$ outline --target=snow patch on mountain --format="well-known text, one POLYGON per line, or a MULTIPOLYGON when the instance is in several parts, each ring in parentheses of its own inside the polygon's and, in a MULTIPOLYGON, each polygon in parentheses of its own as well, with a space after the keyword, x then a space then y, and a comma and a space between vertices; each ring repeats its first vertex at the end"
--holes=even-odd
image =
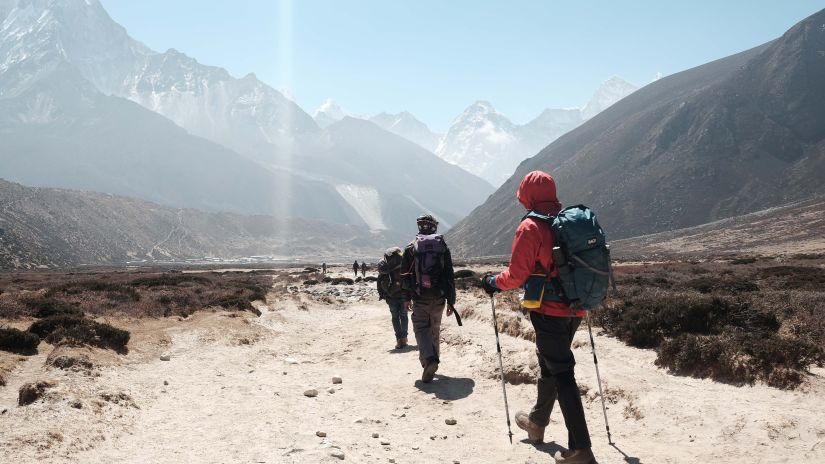
POLYGON ((356 212, 372 231, 387 230, 381 210, 381 201, 379 192, 374 187, 350 184, 340 184, 335 186, 337 191, 344 199, 356 212))

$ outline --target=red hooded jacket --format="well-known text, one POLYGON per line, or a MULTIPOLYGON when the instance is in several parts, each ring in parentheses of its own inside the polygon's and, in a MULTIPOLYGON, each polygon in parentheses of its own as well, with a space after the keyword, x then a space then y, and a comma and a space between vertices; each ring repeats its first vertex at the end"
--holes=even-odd
MULTIPOLYGON (((531 274, 545 273, 547 269, 553 269, 551 276, 558 276, 552 253, 554 242, 552 231, 549 224, 529 218, 520 223, 516 231, 512 246, 512 254, 508 268, 495 277, 495 286, 501 290, 515 289, 523 286, 531 274)), ((561 204, 557 198, 555 180, 548 174, 541 171, 532 171, 523 178, 517 193, 517 199, 525 208, 547 215, 556 215, 561 209, 561 204)), ((555 301, 544 301, 539 309, 532 310, 549 316, 572 317, 585 317, 585 310, 574 310, 564 303, 555 301)))

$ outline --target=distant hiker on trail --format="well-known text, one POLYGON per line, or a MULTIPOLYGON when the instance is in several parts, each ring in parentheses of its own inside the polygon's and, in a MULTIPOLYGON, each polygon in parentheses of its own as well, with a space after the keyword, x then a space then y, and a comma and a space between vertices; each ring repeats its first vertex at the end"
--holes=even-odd
POLYGON ((358 275, 359 265, 358 261, 356 260, 353 265, 354 276, 356 279, 358 275))
POLYGON ((326 274, 327 272, 327 266, 325 262, 323 263, 322 264, 322 274, 326 274))
POLYGON ((428 383, 432 381, 435 373, 438 369, 440 360, 440 331, 442 315, 446 303, 448 316, 453 314, 456 295, 454 280, 454 272, 450 252, 442 236, 436 234, 438 223, 432 215, 424 215, 417 218, 418 233, 414 241, 405 248, 402 260, 402 287, 404 291, 405 307, 412 310, 412 320, 415 336, 419 349, 419 358, 423 369, 422 381, 428 383))
MULTIPOLYGON (((540 372, 537 384, 537 400, 530 413, 519 411, 515 417, 517 426, 527 432, 530 441, 542 442, 555 400, 558 400, 568 432, 568 450, 556 457, 556 461, 571 464, 590 464, 596 462, 591 450, 591 444, 581 399, 574 374, 575 361, 571 346, 576 331, 586 313, 572 308, 560 298, 555 290, 558 274, 553 255, 554 238, 550 224, 531 218, 526 218, 518 226, 512 246, 512 256, 508 268, 496 276, 489 274, 482 278, 483 289, 492 297, 496 291, 516 289, 523 286, 531 275, 539 275, 545 290, 535 309, 530 309, 530 319, 535 330, 538 360, 540 372)), ((517 193, 517 199, 527 209, 545 215, 556 215, 561 211, 561 205, 557 198, 555 181, 549 174, 539 171, 532 171, 523 178, 517 193)))
POLYGON ((397 247, 393 247, 386 250, 382 259, 378 264, 378 271, 377 288, 379 295, 379 300, 385 300, 389 307, 396 340, 395 348, 400 349, 407 346, 408 326, 408 316, 404 301, 404 293, 401 286, 401 265, 403 250, 397 247))
MULTIPOLYGON (((362 262, 361 267, 362 277, 366 277, 367 266, 366 262, 362 262)), ((357 273, 356 274, 357 276, 357 273)))

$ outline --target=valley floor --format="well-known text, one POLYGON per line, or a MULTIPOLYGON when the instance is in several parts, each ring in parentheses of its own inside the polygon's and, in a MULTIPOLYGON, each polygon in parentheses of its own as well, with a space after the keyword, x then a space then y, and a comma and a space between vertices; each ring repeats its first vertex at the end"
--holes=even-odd
MULTIPOLYGON (((387 306, 370 296, 343 306, 324 304, 303 293, 271 298, 260 316, 204 311, 185 319, 120 321, 132 331, 129 356, 88 351, 98 366, 87 372, 64 371, 45 366, 46 354, 20 360, 0 391, 0 462, 31 463, 95 462, 106 463, 297 463, 340 462, 333 454, 342 453, 345 461, 360 463, 525 463, 552 462, 552 454, 566 444, 566 433, 557 410, 545 438, 557 441, 536 447, 523 441, 525 434, 514 427, 514 444, 508 442, 488 301, 480 293, 464 292, 457 305, 467 314, 463 328, 444 316, 441 368, 433 384, 422 384, 416 350, 395 350, 387 306), (58 383, 33 405, 17 406, 17 390, 24 382, 51 378, 58 383), (317 398, 303 395, 307 389, 317 389, 317 398), (332 384, 332 376, 342 376, 342 384, 332 384), (160 354, 168 354, 170 361, 160 361, 160 354)), ((737 387, 705 380, 672 376, 654 366, 655 353, 631 348, 610 337, 595 337, 609 404, 608 413, 615 447, 608 445, 586 331, 580 331, 575 342, 579 383, 586 387, 585 407, 596 455, 601 463, 694 463, 825 462, 825 402, 825 370, 819 368, 803 389, 791 393, 763 386, 737 387)), ((503 334, 502 341, 508 372, 530 369, 533 346, 529 341, 503 334)), ((530 406, 535 394, 533 384, 507 385, 511 415, 530 406)))

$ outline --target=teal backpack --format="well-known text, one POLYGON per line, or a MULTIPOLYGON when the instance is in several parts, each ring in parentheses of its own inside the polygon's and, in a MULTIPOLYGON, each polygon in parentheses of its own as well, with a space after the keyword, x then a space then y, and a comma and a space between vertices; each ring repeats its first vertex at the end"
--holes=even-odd
MULTIPOLYGON (((550 225, 554 236, 555 245, 552 253, 559 276, 557 282, 547 282, 554 290, 555 295, 575 308, 590 310, 597 308, 606 297, 609 287, 613 283, 609 249, 604 232, 599 225, 595 215, 587 206, 577 205, 564 209, 555 216, 548 216, 532 211, 528 212, 523 219, 534 218, 550 225)), ((551 295, 545 295, 544 299, 552 299, 551 295)))

